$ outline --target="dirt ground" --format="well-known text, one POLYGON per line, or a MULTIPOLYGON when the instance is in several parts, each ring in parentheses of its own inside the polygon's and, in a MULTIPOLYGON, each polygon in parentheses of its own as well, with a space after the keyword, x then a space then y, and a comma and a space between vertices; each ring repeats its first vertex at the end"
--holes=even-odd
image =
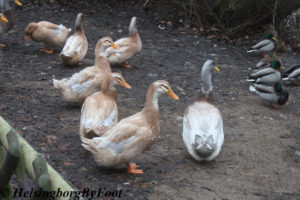
MULTIPOLYGON (((288 87, 290 98, 287 104, 276 110, 264 105, 259 98, 249 92, 246 78, 261 57, 246 55, 245 50, 250 46, 236 46, 206 39, 198 32, 167 26, 162 30, 158 26, 161 20, 166 20, 157 13, 150 11, 146 12, 142 10, 141 5, 131 4, 129 5, 108 6, 104 4, 97 8, 88 7, 78 10, 55 6, 45 7, 33 6, 25 4, 22 9, 16 10, 17 23, 12 32, 1 36, 0 41, 8 46, 1 49, 0 86, 0 94, 1 116, 8 120, 37 151, 44 153, 49 163, 78 189, 88 188, 97 190, 101 188, 111 190, 119 189, 123 191, 120 199, 177 199, 202 200, 236 199, 255 200, 264 199, 281 200, 300 199, 300 106, 300 96, 299 87, 288 87), (111 36, 114 40, 127 35, 129 22, 132 16, 138 16, 138 28, 143 44, 143 51, 129 62, 137 67, 132 69, 113 68, 113 71, 122 73, 132 89, 118 88, 118 103, 120 119, 131 115, 141 110, 143 106, 147 89, 152 82, 159 79, 168 80, 181 100, 175 101, 165 95, 160 98, 160 114, 161 130, 160 137, 150 150, 139 156, 136 161, 144 171, 144 175, 130 175, 124 170, 114 170, 97 167, 90 154, 81 147, 79 133, 80 108, 70 106, 64 102, 52 85, 52 78, 58 79, 71 76, 72 74, 93 63, 95 45, 98 39, 104 36, 111 36), (200 75, 201 68, 206 59, 214 59, 223 71, 213 73, 214 96, 215 104, 222 113, 224 125, 225 141, 221 152, 214 162, 207 163, 198 163, 191 158, 186 151, 182 138, 182 118, 184 111, 195 99, 201 86, 200 75), (57 49, 54 55, 48 55, 39 51, 44 45, 32 42, 28 46, 24 39, 24 30, 28 22, 46 20, 74 28, 75 17, 79 11, 85 14, 84 29, 89 42, 89 48, 84 67, 64 67, 57 56, 61 49, 57 49)), ((291 52, 280 54, 286 67, 300 63, 300 56, 291 52)))

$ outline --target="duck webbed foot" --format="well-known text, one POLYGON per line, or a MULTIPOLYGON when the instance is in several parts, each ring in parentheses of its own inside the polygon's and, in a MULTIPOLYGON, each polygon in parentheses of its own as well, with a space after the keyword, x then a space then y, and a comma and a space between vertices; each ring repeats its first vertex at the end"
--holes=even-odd
POLYGON ((125 68, 130 69, 134 67, 132 66, 127 63, 122 63, 121 66, 123 66, 125 68))
POLYGON ((139 167, 139 166, 134 163, 131 163, 127 165, 127 169, 128 173, 135 174, 143 174, 143 170, 139 169, 135 169, 139 167))

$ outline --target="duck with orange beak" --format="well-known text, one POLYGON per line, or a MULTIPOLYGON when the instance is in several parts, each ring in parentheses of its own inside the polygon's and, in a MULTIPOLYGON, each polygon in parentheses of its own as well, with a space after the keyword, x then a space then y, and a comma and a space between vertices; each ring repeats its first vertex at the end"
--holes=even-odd
MULTIPOLYGON (((14 27, 15 23, 15 16, 13 8, 10 5, 11 0, 0 0, 0 7, 2 11, 0 18, 0 34, 6 33, 14 27)), ((15 0, 14 3, 19 6, 22 6, 22 3, 17 0, 15 0)), ((0 44, 0 47, 4 47, 7 45, 3 44, 0 44)))
POLYGON ((159 109, 158 102, 159 98, 162 94, 166 94, 176 101, 180 98, 173 92, 169 83, 163 80, 157 80, 150 85, 146 97, 146 101, 143 110, 122 120, 102 135, 100 137, 96 137, 92 139, 81 137, 83 147, 92 153, 95 161, 99 166, 111 168, 127 168, 127 172, 131 174, 143 174, 143 169, 138 169, 138 165, 131 162, 139 155, 150 148, 154 144, 160 133, 159 109))

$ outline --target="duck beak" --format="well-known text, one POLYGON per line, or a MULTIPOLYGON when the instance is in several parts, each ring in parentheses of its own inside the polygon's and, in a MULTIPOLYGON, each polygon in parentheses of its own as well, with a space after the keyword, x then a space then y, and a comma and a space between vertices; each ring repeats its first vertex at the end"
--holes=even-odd
POLYGON ((221 71, 219 67, 217 65, 216 67, 215 65, 214 70, 219 72, 220 71, 221 71))
POLYGON ((129 89, 132 87, 123 79, 120 83, 122 86, 128 89, 129 89))
POLYGON ((22 3, 20 1, 16 0, 14 1, 16 5, 21 6, 22 6, 22 3))
POLYGON ((111 43, 111 46, 115 49, 119 50, 120 49, 119 46, 118 47, 115 43, 111 43))
POLYGON ((2 15, 4 14, 1 14, 1 16, 0 20, 6 22, 7 23, 8 22, 7 18, 2 15))
POLYGON ((29 41, 30 40, 30 36, 28 35, 26 35, 25 38, 26 41, 29 41))
POLYGON ((285 67, 281 65, 280 69, 284 70, 285 68, 285 67))
POLYGON ((165 93, 173 99, 176 100, 180 99, 179 98, 173 91, 173 90, 169 87, 167 92, 165 93))
POLYGON ((277 40, 277 38, 273 37, 272 36, 272 40, 278 41, 277 40))

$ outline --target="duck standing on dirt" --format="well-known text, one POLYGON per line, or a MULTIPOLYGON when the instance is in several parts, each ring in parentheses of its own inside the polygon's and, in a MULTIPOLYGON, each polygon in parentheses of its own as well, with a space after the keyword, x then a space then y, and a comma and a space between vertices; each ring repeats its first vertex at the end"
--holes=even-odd
POLYGON ((135 159, 138 155, 151 147, 158 137, 160 132, 159 113, 158 99, 161 94, 166 94, 177 101, 179 98, 172 90, 170 85, 167 81, 159 80, 152 83, 148 89, 146 100, 143 110, 133 115, 122 120, 116 125, 110 129, 100 137, 96 137, 92 139, 81 138, 83 147, 92 153, 95 161, 99 166, 107 167, 120 168, 127 167, 128 173, 141 174, 144 170, 136 169, 137 165, 129 162, 135 159))
POLYGON ((281 83, 279 82, 277 82, 272 85, 266 85, 262 83, 259 84, 255 83, 250 86, 249 90, 259 95, 262 100, 270 105, 274 108, 278 108, 278 105, 283 105, 288 101, 289 95, 288 91, 284 89, 283 88, 281 83))
POLYGON ((296 65, 296 66, 291 67, 282 72, 282 80, 283 80, 285 84, 296 84, 300 83, 300 65, 296 65))
POLYGON ((253 46, 248 50, 247 49, 247 53, 255 52, 262 53, 263 53, 263 57, 267 57, 266 54, 266 53, 273 52, 275 49, 275 41, 277 40, 273 35, 272 33, 268 33, 265 35, 265 39, 253 46))
POLYGON ((90 138, 97 136, 100 136, 106 132, 110 128, 117 124, 118 120, 118 109, 116 101, 117 101, 117 91, 115 87, 117 85, 121 85, 126 88, 130 89, 131 87, 125 80, 120 73, 110 73, 112 74, 107 73, 101 85, 101 91, 94 93, 86 98, 82 107, 81 112, 80 129, 80 133, 81 137, 90 138))
POLYGON ((211 84, 213 70, 219 71, 219 69, 212 60, 207 60, 204 64, 201 75, 202 81, 203 83, 202 90, 200 93, 200 98, 186 109, 183 119, 183 130, 182 134, 183 140, 186 146, 187 150, 192 157, 198 161, 210 161, 219 155, 224 139, 223 126, 222 117, 220 111, 212 103, 212 82, 211 84))
MULTIPOLYGON (((12 0, 0 0, 0 7, 2 14, 1 13, 0 28, 0 34, 6 33, 7 32, 13 28, 15 24, 15 15, 13 10, 10 5, 10 1, 12 0)), ((19 6, 22 6, 22 3, 17 0, 16 0, 13 2, 19 6)), ((7 45, 3 44, 0 44, 0 47, 4 47, 7 45)))
MULTIPOLYGON (((109 61, 112 66, 115 65, 121 64, 123 67, 128 68, 133 68, 126 61, 133 57, 142 50, 142 42, 138 32, 137 31, 136 21, 137 19, 136 17, 132 17, 131 22, 129 28, 129 37, 123 38, 116 41, 115 40, 115 44, 119 46, 120 48, 117 52, 114 48, 109 48, 105 51, 107 51, 109 61)), ((95 49, 95 54, 97 54, 98 49, 95 49)))
POLYGON ((42 42, 45 44, 45 48, 41 50, 45 52, 46 53, 52 54, 54 52, 54 48, 59 47, 64 45, 66 41, 68 36, 72 29, 68 29, 64 26, 62 24, 58 25, 55 24, 50 22, 44 21, 42 21, 37 23, 33 22, 29 23, 26 28, 25 31, 25 35, 26 41, 29 41, 31 37, 31 39, 37 42, 42 42))
POLYGON ((54 87, 60 91, 62 95, 64 100, 72 104, 82 104, 87 97, 95 92, 99 91, 101 88, 101 84, 106 74, 107 73, 111 73, 111 69, 107 57, 105 50, 109 47, 114 46, 112 47, 119 48, 115 45, 110 37, 104 37, 99 39, 96 46, 100 48, 99 54, 96 58, 93 66, 85 68, 79 72, 72 75, 71 77, 62 79, 63 80, 57 80, 53 79, 53 83, 54 87))
POLYGON ((282 81, 281 80, 281 75, 280 68, 283 68, 279 61, 275 61, 277 60, 271 62, 270 67, 264 68, 257 71, 251 74, 247 80, 248 82, 260 84, 262 83, 268 85, 274 85, 274 83, 282 81))
POLYGON ((79 64, 79 61, 83 59, 85 56, 87 52, 88 48, 88 42, 83 29, 83 14, 81 13, 80 12, 77 16, 75 24, 75 33, 67 39, 67 41, 61 53, 60 52, 60 57, 64 65, 75 65, 79 64))

